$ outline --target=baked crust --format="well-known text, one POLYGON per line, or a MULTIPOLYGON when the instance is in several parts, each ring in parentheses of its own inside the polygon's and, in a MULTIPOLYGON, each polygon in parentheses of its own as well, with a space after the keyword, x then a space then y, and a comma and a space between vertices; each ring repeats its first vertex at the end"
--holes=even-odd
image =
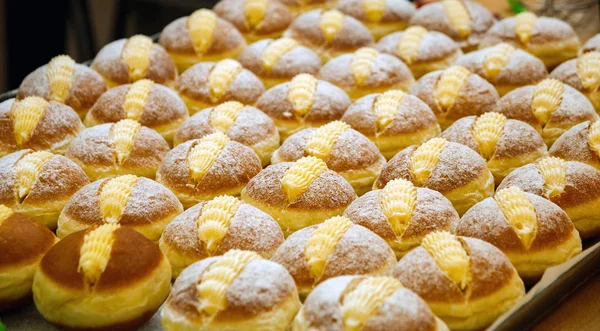
POLYGON ((285 5, 278 1, 272 0, 268 0, 262 20, 257 25, 253 26, 249 23, 244 8, 247 0, 222 0, 215 5, 213 9, 220 17, 230 22, 245 36, 247 41, 262 39, 265 37, 273 37, 273 35, 280 36, 293 20, 294 16, 285 5))
POLYGON ((572 127, 560 136, 555 142, 549 150, 550 155, 571 161, 577 161, 588 164, 600 170, 600 159, 597 153, 591 149, 588 141, 588 137, 591 123, 587 121, 572 127))
MULTIPOLYGON (((32 264, 37 264, 42 257, 46 252, 57 240, 53 233, 45 227, 37 223, 31 218, 25 215, 17 213, 14 213, 7 218, 3 220, 0 226, 0 250, 4 253, 0 255, 0 270, 15 268, 20 268, 32 264)), ((31 274, 31 282, 33 276, 31 274)))
POLYGON ((584 92, 591 92, 586 90, 583 86, 581 79, 578 74, 577 67, 577 59, 573 59, 564 62, 555 68, 550 74, 550 78, 555 78, 583 93, 584 92))
MULTIPOLYGON (((403 22, 407 23, 416 11, 415 6, 408 1, 404 0, 399 0, 395 1, 385 1, 385 6, 381 18, 377 23, 390 23, 403 22)), ((342 12, 357 19, 362 22, 371 22, 367 17, 363 3, 366 1, 360 0, 340 0, 337 4, 337 9, 342 12)))
POLYGON ((582 53, 586 53, 592 51, 600 51, 600 34, 595 34, 592 38, 588 39, 582 47, 581 51, 582 53))

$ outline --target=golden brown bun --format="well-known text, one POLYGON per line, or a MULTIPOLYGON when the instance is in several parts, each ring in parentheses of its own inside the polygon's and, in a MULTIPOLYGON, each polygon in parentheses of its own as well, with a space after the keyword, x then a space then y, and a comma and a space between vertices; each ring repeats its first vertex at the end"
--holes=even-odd
POLYGON ((362 49, 354 53, 341 55, 331 60, 324 65, 319 72, 319 79, 325 80, 340 87, 347 92, 351 99, 355 100, 372 93, 382 93, 391 89, 399 89, 406 92, 415 81, 410 70, 402 61, 391 55, 378 52, 370 64, 370 71, 364 82, 359 85, 352 71, 352 64, 355 57, 360 54, 362 49))
POLYGON ((561 135, 552 146, 549 151, 550 155, 555 156, 570 161, 577 161, 588 164, 599 170, 600 170, 600 159, 597 151, 592 148, 589 143, 590 135, 591 123, 587 121, 574 126, 561 135))
POLYGON ((123 58, 123 51, 126 45, 132 38, 127 39, 120 39, 112 42, 103 47, 98 53, 90 66, 101 75, 105 80, 109 87, 132 83, 140 79, 149 79, 157 83, 168 86, 172 86, 177 78, 177 70, 173 61, 164 48, 158 44, 153 44, 148 55, 148 65, 143 75, 139 77, 131 77, 128 65, 123 58))
MULTIPOLYGON (((278 264, 256 256, 247 263, 241 264, 242 269, 238 272, 234 269, 236 260, 233 256, 242 254, 247 255, 253 253, 245 251, 233 250, 223 256, 207 258, 192 265, 185 269, 175 282, 172 290, 161 312, 162 326, 166 331, 183 330, 230 331, 239 330, 286 330, 301 306, 294 280, 284 268, 278 264), (223 287, 218 293, 223 299, 223 306, 214 309, 214 313, 209 314, 202 308, 211 306, 198 289, 204 285, 203 278, 207 276, 219 265, 226 272, 233 273, 229 283, 219 279, 210 279, 211 284, 217 284, 223 287)), ((211 297, 217 297, 216 292, 211 291, 211 297)))
POLYGON ((260 96, 264 93, 265 89, 260 79, 254 75, 251 71, 242 68, 237 75, 233 79, 222 96, 218 97, 212 93, 209 81, 210 75, 218 63, 212 62, 201 62, 191 67, 178 77, 175 88, 188 107, 190 114, 194 114, 206 108, 215 106, 224 102, 231 101, 237 101, 243 104, 251 105, 255 103, 260 96))
POLYGON ((583 84, 582 80, 578 72, 577 65, 578 59, 574 59, 566 61, 558 66, 551 72, 550 77, 557 79, 569 85, 584 94, 589 100, 595 108, 596 112, 600 112, 600 94, 597 88, 592 87, 590 88, 585 88, 583 84))
POLYGON ((374 110, 377 100, 384 94, 370 94, 355 101, 347 110, 341 120, 345 122, 374 142, 385 157, 389 160, 400 151, 409 146, 422 143, 438 135, 441 131, 440 127, 433 112, 429 106, 418 98, 405 93, 392 121, 385 128, 381 128, 378 124, 378 117, 374 110))
POLYGON ((276 40, 272 39, 265 39, 256 42, 250 45, 239 55, 237 59, 244 67, 252 72, 262 80, 267 89, 290 80, 299 73, 307 73, 316 75, 321 67, 322 63, 318 55, 309 48, 299 45, 282 55, 270 69, 264 67, 263 62, 263 56, 268 46, 276 40))
POLYGON ((190 176, 190 171, 187 157, 190 150, 200 143, 201 139, 196 139, 182 143, 171 150, 165 157, 157 172, 157 181, 173 191, 186 209, 203 200, 208 200, 223 194, 238 196, 250 179, 260 172, 262 168, 260 160, 256 154, 250 148, 235 141, 229 141, 217 155, 214 161, 204 176, 196 184, 190 176))
POLYGON ((598 116, 590 102, 579 92, 565 83, 560 103, 556 109, 552 111, 547 123, 544 125, 535 115, 532 103, 536 86, 528 86, 516 89, 503 97, 499 100, 497 110, 508 118, 522 121, 527 123, 534 127, 542 136, 547 145, 551 147, 556 140, 565 132, 574 126, 585 121, 596 121, 598 116))
POLYGON ((27 215, 39 223, 46 226, 52 230, 56 228, 56 222, 61 211, 67 202, 80 188, 89 183, 89 179, 77 164, 63 156, 46 154, 47 159, 42 162, 38 172, 32 170, 32 166, 27 156, 40 154, 29 149, 25 149, 0 158, 0 204, 3 204, 17 212, 27 215), (17 170, 20 166, 24 178, 29 178, 31 184, 30 188, 20 183, 17 170))
POLYGON ((287 82, 276 86, 268 90, 260 97, 256 103, 256 107, 263 111, 273 119, 280 133, 282 140, 296 132, 308 127, 319 127, 332 121, 339 120, 350 105, 351 101, 347 94, 340 88, 328 82, 321 80, 317 80, 310 107, 304 115, 296 111, 293 104, 288 98, 288 94, 292 86, 292 82, 287 82))
POLYGON ((453 103, 446 109, 440 106, 436 93, 436 88, 441 77, 447 70, 439 70, 427 74, 419 79, 411 88, 410 93, 423 101, 431 108, 442 128, 445 129, 457 120, 464 117, 474 115, 480 115, 487 112, 496 110, 499 97, 493 85, 488 82, 480 76, 474 73, 468 76, 462 85, 453 103))
POLYGON ((117 223, 123 226, 131 227, 141 233, 152 241, 157 242, 165 228, 183 209, 176 196, 166 188, 153 180, 141 177, 129 189, 129 193, 124 199, 124 203, 121 208, 121 213, 117 219, 113 219, 111 214, 105 216, 102 204, 108 202, 102 201, 101 194, 104 188, 110 181, 119 180, 121 177, 102 179, 85 186, 72 196, 61 212, 58 222, 57 236, 63 238, 72 233, 99 226, 106 223, 117 223))
POLYGON ((12 115, 17 103, 25 101, 18 101, 14 99, 10 99, 0 103, 0 157, 19 150, 28 149, 32 149, 38 151, 49 151, 53 153, 63 154, 71 141, 84 127, 76 112, 68 106, 52 101, 48 102, 41 118, 33 130, 29 139, 20 144, 16 140, 15 124, 12 115))
POLYGON ((320 174, 310 185, 307 190, 293 201, 289 202, 281 183, 282 178, 287 170, 295 164, 291 162, 284 162, 267 167, 252 179, 244 189, 241 195, 243 201, 254 206, 272 216, 278 223, 286 236, 302 228, 316 224, 336 215, 341 215, 346 208, 357 196, 351 185, 339 174, 331 170, 327 170, 320 174))
POLYGON ((592 38, 588 39, 582 47, 581 52, 585 53, 593 51, 600 51, 600 33, 595 35, 592 38))
POLYGON ((443 230, 454 232, 455 227, 459 220, 459 216, 449 200, 439 192, 426 188, 416 188, 416 199, 414 209, 403 232, 395 233, 394 226, 385 214, 382 203, 382 190, 373 190, 358 198, 345 210, 344 215, 357 224, 366 227, 384 239, 394 250, 396 257, 400 258, 415 247, 420 245, 422 238, 430 232, 443 230))
POLYGON ((358 20, 351 16, 345 15, 335 9, 331 11, 341 14, 343 19, 339 22, 334 23, 342 23, 337 33, 332 36, 330 41, 326 36, 324 31, 321 27, 328 12, 324 10, 318 9, 303 14, 296 18, 285 32, 283 36, 295 39, 300 43, 316 52, 324 63, 344 53, 351 53, 362 47, 372 46, 374 42, 373 37, 368 29, 358 20))
POLYGON ((394 32, 405 29, 410 19, 416 11, 415 6, 407 0, 385 1, 377 1, 373 4, 370 4, 370 1, 356 0, 339 0, 337 6, 338 10, 361 21, 371 32, 376 41, 384 36, 394 32), (384 4, 380 9, 379 6, 380 3, 384 4))
POLYGON ((0 212, 6 212, 0 218, 0 261, 0 311, 18 308, 23 304, 31 300, 31 288, 36 267, 44 255, 54 244, 58 240, 52 232, 29 217, 25 215, 9 211, 7 207, 0 205, 0 212))
MULTIPOLYGON (((174 91, 167 87, 157 84, 153 84, 143 106, 143 109, 137 121, 144 126, 155 130, 163 136, 167 142, 171 143, 176 130, 188 117, 188 112, 185 104, 174 91)), ((85 125, 89 127, 104 123, 118 122, 123 119, 130 118, 125 110, 124 105, 128 91, 132 88, 133 84, 126 84, 111 89, 101 96, 88 113, 84 121, 85 125)))
POLYGON ((251 21, 247 12, 250 1, 246 0, 222 0, 217 3, 213 9, 217 15, 233 24, 242 34, 248 43, 252 43, 261 39, 270 38, 279 38, 293 20, 294 16, 287 7, 278 1, 274 0, 268 0, 263 13, 261 10, 262 18, 257 22, 251 21))
MULTIPOLYGON (((423 187, 438 191, 451 201, 460 216, 476 203, 488 197, 493 195, 494 185, 494 179, 486 164, 485 160, 478 154, 464 145, 447 141, 440 155, 439 160, 431 172, 423 187)), ((411 146, 396 154, 386 165, 374 185, 374 189, 381 189, 390 181, 397 178, 401 178, 415 183, 415 179, 410 170, 410 164, 411 156, 418 146, 411 146)))
MULTIPOLYGON (((415 78, 417 79, 430 72, 438 70, 442 70, 452 65, 460 55, 464 54, 456 42, 444 34, 436 31, 429 31, 423 36, 418 45, 416 45, 417 49, 415 59, 409 58, 408 54, 399 52, 399 43, 406 34, 402 30, 388 35, 380 39, 375 48, 381 52, 393 55, 406 63, 411 70, 415 78)), ((399 1, 400 4, 405 1, 399 1)))
POLYGON ((296 282, 301 297, 305 298, 312 290, 316 286, 326 280, 337 276, 350 275, 390 276, 396 260, 394 253, 384 240, 366 228, 353 223, 338 240, 333 249, 325 258, 324 270, 318 276, 313 274, 305 252, 314 232, 325 223, 321 223, 300 230, 292 234, 280 247, 273 256, 271 260, 280 264, 288 270, 296 282))
POLYGON ((580 42, 576 33, 568 23, 559 19, 551 17, 537 17, 532 30, 530 39, 525 43, 519 38, 515 30, 516 17, 508 17, 497 22, 489 29, 480 44, 480 47, 489 47, 503 42, 512 44, 514 46, 523 49, 541 59, 549 69, 567 60, 577 56, 580 46, 580 42))
POLYGON ((229 225, 225 228, 226 232, 214 251, 208 249, 207 242, 199 238, 199 219, 207 206, 207 202, 203 201, 187 210, 175 218, 166 228, 160 240, 160 246, 161 250, 169 260, 173 271, 173 278, 177 278, 184 269, 195 262, 209 257, 221 255, 233 249, 253 251, 267 259, 271 257, 284 240, 283 234, 279 226, 271 216, 248 204, 241 204, 229 220, 229 225))
MULTIPOLYGON (((494 176, 497 185, 510 173, 515 169, 527 164, 532 163, 547 155, 547 148, 542 137, 533 127, 522 121, 507 119, 500 129, 501 133, 497 141, 494 143, 483 141, 479 142, 474 131, 477 123, 482 117, 471 116, 460 119, 443 132, 441 136, 447 140, 462 144, 472 149, 481 155, 486 161, 488 167, 494 176), (487 144, 493 144, 492 150, 483 152, 483 148, 487 148, 487 144)), ((494 128, 489 128, 488 134, 494 128)))
MULTIPOLYGON (((272 153, 279 147, 280 138, 279 134, 272 119, 260 110, 251 106, 245 106, 238 114, 233 124, 225 133, 233 140, 250 147, 259 157, 263 166, 269 165, 272 153)), ((176 146, 186 141, 194 139, 199 139, 220 130, 211 126, 210 116, 215 108, 207 108, 193 115, 182 124, 177 131, 174 138, 174 145, 176 146)))
POLYGON ((107 237, 112 238, 112 243, 104 242, 95 242, 100 249, 108 249, 106 265, 97 269, 97 280, 93 283, 87 276, 82 265, 98 262, 80 255, 84 251, 84 245, 92 241, 88 239, 93 230, 81 231, 70 235, 53 246, 43 258, 36 272, 33 285, 34 301, 38 310, 45 319, 61 328, 95 330, 129 330, 136 329, 150 319, 168 295, 170 288, 171 271, 167 260, 162 254, 158 246, 131 228, 122 227, 108 233, 107 237))
POLYGON ((155 131, 144 126, 140 127, 133 138, 132 148, 126 158, 119 161, 115 138, 111 134, 115 129, 115 123, 107 123, 85 129, 73 140, 64 155, 79 165, 86 173, 91 180, 127 174, 132 174, 150 178, 154 178, 158 167, 169 150, 169 145, 161 135, 155 131))
MULTIPOLYGON (((513 227, 494 198, 488 198, 473 206, 461 219, 456 228, 456 235, 471 237, 487 241, 505 253, 511 261, 520 275, 527 282, 537 281, 547 268, 562 263, 581 252, 581 240, 571 221, 565 212, 557 205, 535 194, 525 193, 526 198, 533 206, 537 218, 533 238, 528 248, 520 238, 517 231, 524 231, 524 230, 513 227)), ((509 188, 504 185, 498 189, 509 188)), ((514 215, 520 218, 524 215, 514 215)))
MULTIPOLYGON (((332 149, 328 156, 322 159, 326 162, 328 168, 342 175, 353 187, 358 195, 362 195, 371 189, 373 183, 378 176, 386 161, 373 142, 357 131, 349 128, 341 133, 335 141, 332 149)), ((308 142, 318 129, 309 128, 301 131, 291 136, 283 143, 281 147, 274 152, 271 160, 271 164, 286 162, 294 162, 303 157, 311 155, 307 149, 308 142)))
MULTIPOLYGON (((82 119, 87 112, 101 95, 107 90, 106 84, 99 74, 85 65, 75 64, 70 88, 63 103, 73 108, 82 119)), ((18 89, 17 94, 17 99, 23 99, 30 96, 38 96, 48 100, 53 100, 53 95, 51 94, 50 85, 48 78, 48 66, 47 64, 40 67, 25 77, 18 89)))
POLYGON ((203 61, 216 61, 226 58, 234 58, 246 47, 246 43, 243 37, 240 33, 232 24, 225 20, 217 17, 214 29, 212 32, 207 50, 202 54, 197 54, 194 48, 190 33, 187 27, 189 15, 175 20, 166 26, 160 34, 159 42, 171 56, 180 72, 182 72, 196 63, 203 61))
POLYGON ((410 290, 401 286, 397 280, 391 281, 388 277, 341 276, 327 280, 315 288, 307 298, 302 308, 296 317, 292 327, 292 331, 305 331, 346 330, 358 324, 362 330, 376 330, 437 331, 448 330, 447 326, 435 316, 424 300, 410 290), (392 288, 381 297, 374 287, 384 282, 391 283, 388 287, 400 287, 395 290, 392 288), (370 299, 374 301, 360 301, 370 299), (370 288, 375 291, 368 292, 370 288))
POLYGON ((465 7, 471 20, 471 33, 465 37, 461 36, 457 28, 452 25, 447 15, 443 4, 438 2, 431 3, 418 9, 411 19, 409 25, 417 25, 425 27, 429 30, 442 32, 450 37, 457 42, 462 49, 466 52, 476 49, 479 44, 490 27, 495 23, 495 19, 491 11, 479 3, 472 1, 461 1, 465 7))
POLYGON ((485 328, 511 307, 517 300, 525 294, 524 286, 516 271, 504 253, 492 245, 479 239, 464 237, 456 237, 468 255, 468 280, 465 292, 436 264, 436 260, 422 247, 418 247, 410 252, 398 262, 394 269, 393 274, 405 287, 413 291, 426 301, 434 313, 440 318, 453 330, 477 330, 485 328))
POLYGON ((298 15, 303 13, 317 9, 327 9, 334 8, 336 4, 336 0, 280 0, 280 2, 287 6, 294 15, 298 15))
POLYGON ((484 67, 485 59, 489 53, 495 50, 495 45, 465 54, 458 58, 455 64, 466 67, 470 71, 479 75, 487 80, 495 86, 500 96, 502 96, 515 89, 523 86, 536 84, 546 78, 548 73, 544 64, 541 60, 530 54, 520 49, 516 49, 509 58, 508 62, 495 77, 488 76, 484 67))

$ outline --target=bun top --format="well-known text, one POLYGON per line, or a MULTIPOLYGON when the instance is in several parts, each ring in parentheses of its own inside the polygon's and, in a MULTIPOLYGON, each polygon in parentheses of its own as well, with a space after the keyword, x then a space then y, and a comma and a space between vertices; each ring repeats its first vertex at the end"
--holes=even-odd
POLYGON ((278 1, 272 0, 224 0, 217 3, 214 8, 215 13, 235 26, 241 33, 254 33, 258 35, 266 35, 281 32, 286 29, 293 20, 294 16, 285 5, 278 1))

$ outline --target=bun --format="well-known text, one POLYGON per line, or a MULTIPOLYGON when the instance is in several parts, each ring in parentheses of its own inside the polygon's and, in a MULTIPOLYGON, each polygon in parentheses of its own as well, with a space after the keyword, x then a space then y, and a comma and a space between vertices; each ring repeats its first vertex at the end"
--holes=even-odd
POLYGON ((334 8, 336 4, 336 0, 280 0, 280 2, 287 6, 290 11, 296 16, 306 12, 311 11, 317 9, 329 9, 334 8))
POLYGON ((600 85, 600 77, 599 73, 600 63, 600 51, 590 51, 581 55, 580 58, 569 60, 561 64, 552 71, 550 77, 557 79, 570 86, 582 93, 587 97, 594 107, 597 113, 600 111, 600 93, 598 88, 600 85))
POLYGON ((416 11, 415 6, 407 0, 388 1, 382 0, 369 1, 351 0, 339 0, 336 8, 343 13, 359 20, 368 28, 377 41, 384 36, 397 31, 405 30, 410 19, 416 11))

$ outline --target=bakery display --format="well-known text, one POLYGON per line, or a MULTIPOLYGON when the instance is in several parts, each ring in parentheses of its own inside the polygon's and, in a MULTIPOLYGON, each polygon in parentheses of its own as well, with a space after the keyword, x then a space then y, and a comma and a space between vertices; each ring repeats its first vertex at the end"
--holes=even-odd
POLYGON ((85 65, 77 64, 72 58, 67 55, 60 55, 55 57, 47 64, 40 67, 25 77, 18 89, 16 98, 20 100, 28 97, 35 96, 41 97, 49 101, 54 101, 65 104, 72 108, 82 119, 95 102, 107 89, 106 84, 101 76, 96 72, 85 65))
POLYGON ((238 250, 231 250, 222 256, 212 257, 193 264, 183 271, 174 283, 173 288, 161 312, 162 326, 166 331, 183 330, 204 330, 208 331, 225 330, 287 330, 301 306, 296 286, 291 276, 281 265, 262 258, 254 252, 238 250))
POLYGON ((595 51, 600 51, 600 33, 598 33, 591 38, 586 41, 580 50, 581 53, 585 53, 595 51))
POLYGON ((31 299, 31 291, 35 270, 43 256, 58 240, 51 231, 28 216, 15 212, 4 205, 0 204, 0 250, 3 254, 0 254, 0 312, 16 309, 28 303, 31 299))
POLYGON ((168 259, 172 268, 173 278, 177 278, 182 271, 190 265, 198 261, 214 256, 222 255, 234 249, 252 251, 267 259, 271 257, 284 240, 283 234, 279 226, 271 216, 250 205, 243 203, 236 197, 223 195, 208 201, 203 201, 188 209, 169 223, 160 239, 159 245, 162 252, 168 259))
MULTIPOLYGON (((537 195, 525 192, 516 186, 510 186, 502 185, 493 198, 489 198, 477 204, 464 214, 457 226, 455 234, 480 239, 490 243, 506 254, 523 280, 529 283, 538 280, 547 268, 562 263, 581 252, 582 246, 580 237, 572 222, 565 212, 557 205, 537 195)), ((545 172, 560 172, 557 168, 552 166, 553 159, 546 159, 536 165, 545 172)))
POLYGON ((505 177, 515 169, 527 164, 532 163, 547 155, 547 148, 541 135, 531 126, 524 122, 510 119, 499 113, 489 112, 479 116, 471 116, 460 119, 444 131, 441 135, 444 139, 465 145, 480 154, 487 162, 487 166, 494 176, 496 184, 500 183, 505 177))
POLYGON ((399 259, 415 247, 419 246, 422 240, 428 233, 445 230, 453 233, 459 217, 451 202, 439 192, 426 188, 417 187, 409 181, 402 179, 394 179, 387 183, 382 189, 369 192, 355 200, 345 211, 344 215, 354 223, 366 227, 385 240, 399 259))
POLYGON ((434 114, 428 106, 418 98, 398 90, 390 90, 380 94, 370 94, 355 101, 347 110, 341 120, 345 122, 374 142, 384 156, 389 159, 403 149, 409 146, 422 143, 438 135, 441 130, 434 114))
POLYGON ((185 208, 189 208, 201 201, 208 200, 223 194, 237 196, 251 179, 260 172, 262 168, 260 160, 254 151, 248 147, 230 139, 227 135, 219 131, 200 138, 188 141, 181 144, 172 149, 165 157, 157 172, 156 180, 174 192, 185 208))
POLYGON ((159 44, 163 46, 173 60, 177 68, 182 72, 186 69, 199 62, 206 61, 217 61, 228 58, 234 58, 246 47, 246 43, 241 33, 229 22, 224 19, 218 17, 216 13, 211 10, 205 9, 198 9, 189 16, 179 18, 167 25, 160 34, 159 44))
POLYGON ((420 99, 428 105, 435 115, 442 129, 445 129, 451 125, 457 120, 464 117, 482 115, 483 113, 496 110, 496 104, 499 98, 494 86, 478 75, 461 66, 452 66, 446 69, 432 72, 420 78, 411 88, 410 93, 420 99))
POLYGON ((581 45, 579 38, 569 23, 553 17, 538 17, 535 13, 529 12, 522 12, 513 17, 505 18, 497 22, 488 30, 480 44, 480 47, 487 47, 502 43, 509 43, 515 47, 520 48, 532 54, 542 60, 547 67, 551 68, 565 61, 577 56, 581 45))
POLYGON ((156 171, 169 149, 169 145, 159 133, 140 124, 133 120, 125 119, 115 123, 101 124, 84 130, 73 140, 64 155, 80 166, 91 180, 95 180, 103 178, 129 174, 151 178, 155 177, 156 171))
POLYGON ((244 37, 247 43, 251 43, 263 39, 275 39, 281 37, 284 31, 290 24, 293 20, 294 16, 288 8, 278 0, 222 0, 217 3, 213 9, 217 15, 233 24, 244 37))
POLYGON ((494 46, 485 48, 465 54, 459 57, 455 63, 457 65, 462 66, 488 80, 497 90, 500 96, 504 95, 517 88, 538 83, 547 77, 548 73, 544 64, 541 60, 523 50, 518 49, 511 45, 506 43, 501 43, 494 46))
POLYGON ((309 74, 299 74, 289 82, 280 84, 266 91, 256 102, 256 107, 272 118, 283 141, 289 136, 305 128, 322 126, 332 121, 339 120, 350 105, 351 101, 347 94, 340 88, 328 82, 320 80, 309 74))
POLYGON ((499 100, 497 110, 508 118, 523 121, 534 127, 542 136, 548 146, 552 146, 556 139, 569 129, 574 126, 585 121, 596 121, 598 116, 589 101, 578 91, 558 80, 550 78, 546 79, 535 85, 519 88, 507 94, 499 100))
POLYGON ((478 47, 488 29, 495 23, 495 19, 491 11, 482 5, 474 1, 462 0, 444 0, 437 2, 433 2, 418 9, 409 22, 411 26, 418 25, 430 30, 442 32, 456 41, 465 52, 473 51, 478 47))
POLYGON ((420 26, 412 26, 405 30, 389 34, 379 40, 375 48, 381 52, 393 55, 402 60, 409 68, 416 79, 417 79, 430 72, 445 69, 451 66, 463 53, 458 44, 449 37, 442 33, 435 31, 430 31, 420 26))
POLYGON ((226 59, 218 62, 201 62, 191 67, 179 76, 175 88, 181 98, 185 103, 190 113, 194 114, 204 109, 216 106, 224 102, 233 101, 237 101, 244 104, 251 105, 255 103, 260 96, 264 93, 265 89, 260 79, 250 71, 242 67, 240 63, 231 59, 226 59))
POLYGON ((392 250, 384 240, 366 228, 353 223, 347 218, 343 216, 336 216, 326 220, 322 223, 299 230, 286 239, 273 256, 271 260, 280 264, 288 270, 296 282, 301 298, 305 298, 315 286, 330 278, 347 275, 361 275, 384 276, 391 275, 396 259, 392 250))
POLYGON ((353 53, 341 55, 331 60, 324 65, 319 72, 318 77, 333 84, 338 86, 348 93, 349 97, 353 100, 358 99, 366 95, 374 93, 381 93, 393 89, 399 89, 406 92, 415 81, 408 67, 399 59, 389 54, 381 53, 374 48, 366 47, 360 49, 353 53))
POLYGON ((188 117, 187 107, 174 91, 167 87, 146 79, 142 79, 132 84, 122 85, 111 89, 101 96, 88 113, 84 121, 85 125, 89 127, 105 123, 113 123, 125 119, 133 120, 151 129, 155 130, 163 136, 167 142, 171 143, 176 130, 188 117))
POLYGON ((313 156, 306 156, 295 162, 284 162, 272 165, 266 168, 248 182, 241 194, 242 200, 247 203, 254 206, 272 216, 278 223, 286 236, 300 229, 323 222, 325 220, 334 216, 341 215, 346 208, 357 196, 351 184, 339 174, 329 169, 324 161, 313 156))
POLYGON ((599 170, 600 170, 600 121, 592 122, 587 121, 574 126, 561 135, 552 146, 549 151, 550 155, 569 161, 576 161, 588 164, 599 170))
POLYGON ((284 83, 290 80, 297 75, 303 73, 315 75, 317 74, 322 65, 321 60, 317 54, 310 49, 302 45, 295 40, 290 38, 281 38, 279 39, 266 39, 258 41, 250 45, 239 55, 237 59, 244 67, 252 72, 261 79, 265 87, 268 89, 276 85, 284 83))
POLYGON ((168 86, 173 86, 177 75, 177 70, 173 61, 164 48, 160 45, 153 42, 151 38, 143 35, 136 35, 126 39, 121 39, 110 43, 101 49, 92 62, 91 67, 103 77, 109 87, 113 87, 124 84, 133 83, 142 79, 148 79, 157 83, 168 86))
POLYGON ((441 319, 453 330, 476 330, 485 328, 506 311, 520 298, 525 294, 524 285, 517 272, 504 253, 489 243, 475 238, 456 236, 447 232, 434 232, 425 237, 421 246, 411 251, 398 262, 394 269, 393 274, 405 287, 419 295, 429 306, 435 315, 441 319))
POLYGON ((290 11, 295 15, 299 15, 305 12, 311 11, 317 9, 330 9, 335 7, 337 0, 278 0, 282 3, 287 6, 290 11))
POLYGON ((351 53, 362 47, 367 47, 372 46, 374 39, 368 28, 355 18, 345 14, 336 9, 328 10, 317 9, 303 14, 296 18, 284 33, 285 37, 294 39, 303 45, 311 49, 320 56, 321 60, 325 63, 331 59, 346 53, 351 53))
POLYGON ((416 10, 414 5, 410 2, 406 0, 340 0, 337 4, 337 9, 344 14, 352 16, 362 22, 370 31, 376 40, 396 31, 404 30, 407 26, 410 19, 414 14, 416 10))
POLYGON ((279 147, 280 137, 277 129, 272 119, 260 110, 251 106, 245 106, 239 102, 229 101, 212 108, 205 109, 193 115, 182 124, 177 131, 174 138, 174 145, 176 146, 186 141, 194 139, 198 139, 218 131, 226 134, 231 140, 236 141, 251 148, 259 157, 263 166, 269 165, 272 153, 279 147))
POLYGON ((64 238, 51 248, 42 259, 34 277, 33 286, 34 301, 38 310, 46 320, 62 329, 88 329, 133 330, 144 324, 158 309, 170 291, 171 270, 168 261, 159 250, 158 246, 133 229, 115 224, 105 224, 96 228, 74 233, 64 238))
POLYGON ((292 326, 292 331, 324 330, 328 329, 343 330, 406 330, 410 331, 423 330, 442 331, 448 329, 444 322, 437 318, 428 306, 426 302, 413 292, 405 287, 395 278, 382 276, 341 276, 326 280, 314 289, 306 299, 305 303, 296 317, 292 326))
POLYGON ((600 112, 600 93, 598 89, 600 86, 600 51, 593 50, 585 53, 576 59, 569 60, 561 64, 552 71, 550 75, 551 78, 557 79, 570 86, 582 93, 587 97, 595 108, 596 112, 600 112))
POLYGON ((0 157, 24 149, 32 149, 38 151, 48 151, 54 153, 63 154, 71 141, 84 127, 77 113, 69 106, 53 101, 47 101, 39 97, 26 97, 22 100, 8 99, 0 104, 0 157))
POLYGON ((316 129, 311 128, 305 129, 291 136, 283 142, 282 146, 273 153, 271 164, 286 162, 294 162, 306 156, 313 156, 325 161, 327 167, 343 176, 352 186, 359 196, 369 191, 385 164, 386 160, 379 151, 376 145, 363 135, 342 121, 335 121, 316 129))
POLYGON ((498 188, 498 190, 511 187, 517 187, 528 193, 536 194, 553 202, 566 212, 583 239, 600 234, 600 219, 596 209, 600 204, 599 188, 600 180, 600 171, 584 163, 573 161, 568 161, 555 157, 547 157, 534 164, 530 164, 517 169, 507 176, 498 188))
POLYGON ((63 238, 75 232, 100 226, 104 224, 116 224, 132 228, 154 242, 158 241, 165 228, 176 216, 182 212, 183 208, 173 193, 163 186, 153 180, 133 175, 124 175, 113 178, 102 179, 85 186, 72 196, 63 209, 58 220, 57 237, 63 238))
POLYGON ((36 151, 29 149, 23 149, 0 158, 0 203, 10 208, 15 212, 29 216, 37 222, 53 230, 55 229, 59 214, 71 196, 77 192, 80 188, 89 183, 89 179, 79 166, 64 156, 56 155, 46 151, 36 151))
POLYGON ((428 188, 440 192, 451 201, 457 212, 461 215, 478 202, 493 195, 494 189, 494 177, 487 167, 486 162, 480 155, 468 147, 458 143, 450 142, 442 138, 434 138, 424 143, 408 147, 397 154, 386 164, 379 177, 374 184, 374 189, 383 189, 391 180, 400 178, 412 182, 415 186, 428 188))

